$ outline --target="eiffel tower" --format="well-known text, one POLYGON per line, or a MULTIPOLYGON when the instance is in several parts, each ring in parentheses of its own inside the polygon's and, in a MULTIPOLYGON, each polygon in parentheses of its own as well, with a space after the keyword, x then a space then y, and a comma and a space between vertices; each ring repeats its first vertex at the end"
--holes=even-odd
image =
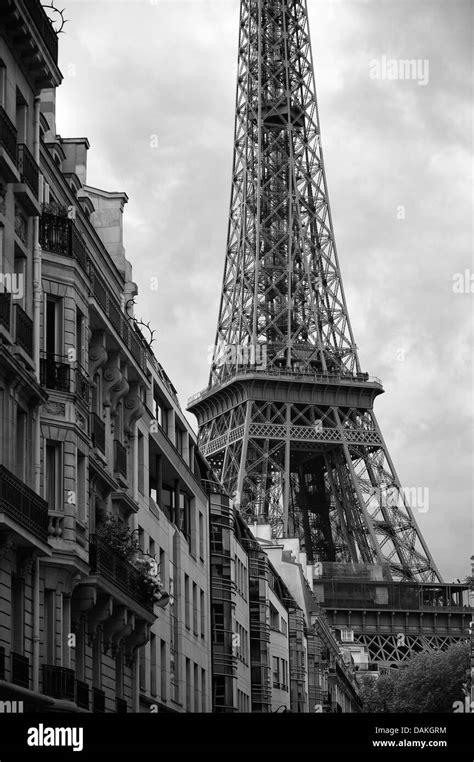
POLYGON ((372 659, 390 665, 398 664, 410 651, 444 646, 463 629, 462 590, 444 585, 401 485, 373 411, 375 398, 383 392, 382 383, 362 371, 348 313, 334 236, 323 155, 306 0, 241 0, 232 188, 224 278, 208 388, 190 399, 188 408, 198 418, 200 447, 247 522, 271 524, 273 538, 297 537, 309 563, 316 569, 315 588, 334 625, 356 630, 356 640, 369 648, 372 659), (439 627, 442 601, 461 616, 454 626, 439 627), (403 611, 403 617, 390 617, 385 636, 380 636, 388 611, 403 611), (400 652, 400 633, 406 648, 400 652))

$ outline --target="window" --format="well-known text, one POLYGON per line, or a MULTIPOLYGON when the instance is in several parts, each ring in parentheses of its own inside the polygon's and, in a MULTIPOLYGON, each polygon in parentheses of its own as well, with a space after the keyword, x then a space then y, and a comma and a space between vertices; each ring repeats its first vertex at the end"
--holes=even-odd
POLYGON ((167 698, 167 673, 166 642, 160 638, 160 660, 161 682, 161 700, 166 702, 167 698))
POLYGON ((149 555, 153 557, 154 559, 155 555, 155 542, 151 537, 149 540, 149 555))
POLYGON ((26 480, 26 467, 28 462, 26 444, 27 446, 27 415, 21 408, 17 407, 16 416, 16 474, 18 478, 25 482, 26 480))
POLYGON ((271 629, 278 631, 279 631, 279 618, 280 620, 279 614, 276 608, 270 603, 270 623, 271 629))
POLYGON ((206 634, 206 621, 205 598, 205 594, 202 589, 200 592, 200 609, 201 631, 201 637, 204 638, 206 634))
POLYGON ((206 712, 207 707, 206 706, 206 673, 205 669, 201 669, 201 710, 202 712, 206 712))
POLYGON ((280 661, 278 657, 273 657, 272 662, 273 660, 273 687, 275 688, 279 688, 280 686, 280 678, 279 661, 280 661))
POLYGON ((49 295, 46 298, 46 322, 44 340, 44 344, 47 355, 52 357, 63 354, 62 333, 62 309, 63 303, 62 299, 56 299, 49 295))
POLYGON ((145 535, 144 530, 143 528, 139 526, 138 529, 138 544, 141 551, 144 552, 145 544, 145 535))
POLYGON ((50 511, 57 511, 62 510, 62 481, 61 458, 61 444, 50 440, 46 440, 45 453, 45 500, 47 501, 50 511))
POLYGON ((194 667, 194 711, 199 713, 200 709, 199 683, 199 667, 195 662, 194 667))
POLYGON ((84 454, 79 450, 77 450, 77 486, 76 493, 77 516, 79 520, 85 522, 87 514, 86 505, 86 459, 84 454))
POLYGON ((76 359, 80 365, 84 365, 84 350, 83 346, 84 340, 84 317, 82 313, 76 305, 76 348, 75 346, 76 354, 76 359))
POLYGON ((6 99, 7 77, 7 70, 4 62, 0 58, 0 106, 6 110, 6 99))
POLYGON ((157 696, 157 673, 156 650, 157 646, 155 633, 151 633, 150 640, 150 689, 152 696, 157 696))
POLYGON ((165 588, 166 588, 166 581, 165 577, 166 573, 166 564, 165 553, 164 549, 160 548, 159 553, 159 568, 161 580, 165 588))
POLYGON ((288 663, 285 659, 281 659, 282 669, 282 674, 283 688, 284 690, 288 690, 288 663))
POLYGON ((204 561, 204 519, 203 514, 199 511, 199 555, 201 560, 204 561))
POLYGON ((17 88, 16 95, 16 118, 17 142, 27 144, 28 142, 28 105, 23 95, 17 88))
MULTIPOLYGON (((15 298, 15 302, 25 310, 28 296, 27 292, 28 280, 28 260, 16 250, 14 257, 14 273, 15 275, 14 286, 17 292, 15 298)), ((28 241, 28 219, 23 216, 19 209, 16 209, 16 213, 17 220, 21 219, 21 223, 16 221, 18 228, 16 232, 25 238, 25 245, 28 241)))
POLYGON ((189 544, 190 540, 190 501, 189 496, 183 493, 180 493, 179 500, 179 528, 183 533, 189 544))
POLYGON ((184 590, 185 596, 184 594, 185 617, 185 625, 189 630, 190 626, 190 593, 189 578, 186 573, 184 576, 184 590))
POLYGON ((280 621, 281 631, 284 635, 287 635, 288 628, 286 619, 282 616, 280 621))
POLYGON ((199 635, 198 628, 198 600, 197 585, 193 581, 193 588, 192 586, 193 594, 193 631, 195 635, 199 635))
POLYGON ((139 685, 140 691, 146 691, 146 656, 145 645, 139 649, 139 685))
POLYGON ((214 643, 224 643, 224 609, 223 604, 214 603, 212 606, 212 637, 214 643))
MULTIPOLYGON (((46 663, 50 665, 54 665, 56 660, 55 656, 56 634, 55 630, 56 618, 55 614, 56 598, 56 594, 55 590, 49 589, 45 589, 44 596, 44 642, 46 663)), ((94 646, 95 646, 98 636, 95 637, 94 646)))
POLYGON ((186 711, 189 712, 192 710, 191 707, 191 663, 189 658, 185 658, 185 666, 186 688, 186 711))
POLYGON ((137 444, 138 466, 138 488, 139 492, 143 495, 145 494, 144 477, 144 437, 142 433, 138 432, 137 444))

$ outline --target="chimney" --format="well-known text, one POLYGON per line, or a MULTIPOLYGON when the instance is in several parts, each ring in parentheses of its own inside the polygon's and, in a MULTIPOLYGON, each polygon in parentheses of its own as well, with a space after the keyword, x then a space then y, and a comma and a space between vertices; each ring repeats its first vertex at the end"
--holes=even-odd
POLYGON ((40 108, 41 112, 44 116, 49 126, 49 130, 50 134, 45 135, 45 139, 47 142, 56 139, 56 88, 49 88, 47 89, 43 89, 40 94, 41 101, 40 108))

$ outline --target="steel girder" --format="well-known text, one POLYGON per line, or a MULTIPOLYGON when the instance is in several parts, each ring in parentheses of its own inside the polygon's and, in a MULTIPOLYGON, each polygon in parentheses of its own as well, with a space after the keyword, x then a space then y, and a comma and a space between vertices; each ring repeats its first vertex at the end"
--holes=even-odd
POLYGON ((324 165, 306 4, 306 0, 241 0, 233 171, 226 260, 216 338, 208 389, 193 399, 189 408, 198 416, 200 446, 247 520, 270 521, 275 536, 299 536, 310 561, 329 560, 388 565, 393 580, 435 581, 441 579, 419 529, 384 442, 373 412, 374 385, 362 374, 347 311, 333 232, 324 165), (252 384, 259 375, 275 379, 254 394, 252 384), (302 378, 316 390, 310 402, 311 392, 302 392, 302 378))

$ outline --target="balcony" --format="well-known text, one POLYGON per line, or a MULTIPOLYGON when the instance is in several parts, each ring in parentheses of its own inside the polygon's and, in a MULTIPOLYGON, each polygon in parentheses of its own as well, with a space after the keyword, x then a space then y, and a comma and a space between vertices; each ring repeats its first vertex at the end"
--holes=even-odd
POLYGON ((75 695, 75 674, 72 669, 50 665, 43 665, 43 693, 54 698, 70 701, 74 701, 75 695))
POLYGON ((0 325, 4 326, 10 332, 11 320, 11 300, 12 302, 11 294, 7 292, 0 292, 0 325))
POLYGON ((16 344, 19 345, 31 358, 33 355, 33 322, 22 308, 20 305, 16 305, 16 344))
POLYGON ((58 38, 48 17, 44 10, 40 0, 28 0, 27 7, 29 13, 36 26, 39 33, 45 45, 55 64, 58 62, 58 38))
POLYGON ((15 196, 20 200, 26 213, 30 216, 39 216, 41 212, 41 207, 39 201, 39 168, 35 160, 25 144, 18 144, 18 167, 20 174, 20 183, 15 184, 14 189, 15 196))
POLYGON ((79 397, 88 407, 90 403, 90 389, 89 378, 87 374, 80 364, 76 362, 75 375, 75 394, 79 397))
POLYGON ((114 472, 120 475, 125 479, 127 479, 127 454, 126 449, 119 440, 114 440, 114 472))
POLYGON ((22 655, 12 652, 11 653, 11 682, 25 688, 29 688, 29 659, 22 655))
POLYGON ((101 277, 95 267, 91 263, 90 268, 90 276, 92 287, 92 295, 95 299, 136 362, 143 372, 147 372, 146 363, 146 358, 145 341, 138 330, 132 325, 132 321, 124 314, 120 307, 118 300, 112 295, 101 277))
POLYGON ((92 413, 90 425, 91 425, 91 437, 94 447, 98 449, 105 455, 106 428, 105 424, 102 420, 96 413, 92 413))
POLYGON ((124 593, 132 598, 149 611, 153 612, 153 599, 146 590, 143 577, 131 563, 124 559, 122 555, 107 545, 98 535, 91 535, 90 546, 90 564, 91 574, 100 574, 124 593))
POLYGON ((40 232, 39 237, 42 248, 47 251, 76 260, 86 274, 88 271, 88 258, 86 246, 82 237, 75 225, 73 220, 66 217, 43 211, 40 220, 40 232))
POLYGON ((92 711, 95 713, 105 713, 105 693, 104 691, 94 687, 92 690, 93 692, 93 706, 92 711))
POLYGON ((76 362, 74 367, 72 363, 68 361, 65 356, 43 352, 40 361, 40 384, 47 389, 70 393, 74 393, 89 406, 89 379, 87 374, 80 364, 76 362), (74 388, 72 388, 72 383, 74 379, 74 388))
POLYGON ((48 507, 47 503, 9 471, 4 466, 0 465, 0 511, 33 534, 43 542, 47 542, 48 518, 48 507))
POLYGON ((67 362, 65 357, 48 353, 44 353, 40 360, 40 381, 41 385, 48 389, 65 392, 69 392, 70 388, 71 364, 67 362))
POLYGON ((17 163, 17 130, 9 118, 4 108, 0 106, 0 173, 7 182, 17 182, 19 178, 17 163))
POLYGON ((76 681, 76 702, 77 706, 84 709, 89 710, 89 686, 87 683, 77 680, 76 681))

